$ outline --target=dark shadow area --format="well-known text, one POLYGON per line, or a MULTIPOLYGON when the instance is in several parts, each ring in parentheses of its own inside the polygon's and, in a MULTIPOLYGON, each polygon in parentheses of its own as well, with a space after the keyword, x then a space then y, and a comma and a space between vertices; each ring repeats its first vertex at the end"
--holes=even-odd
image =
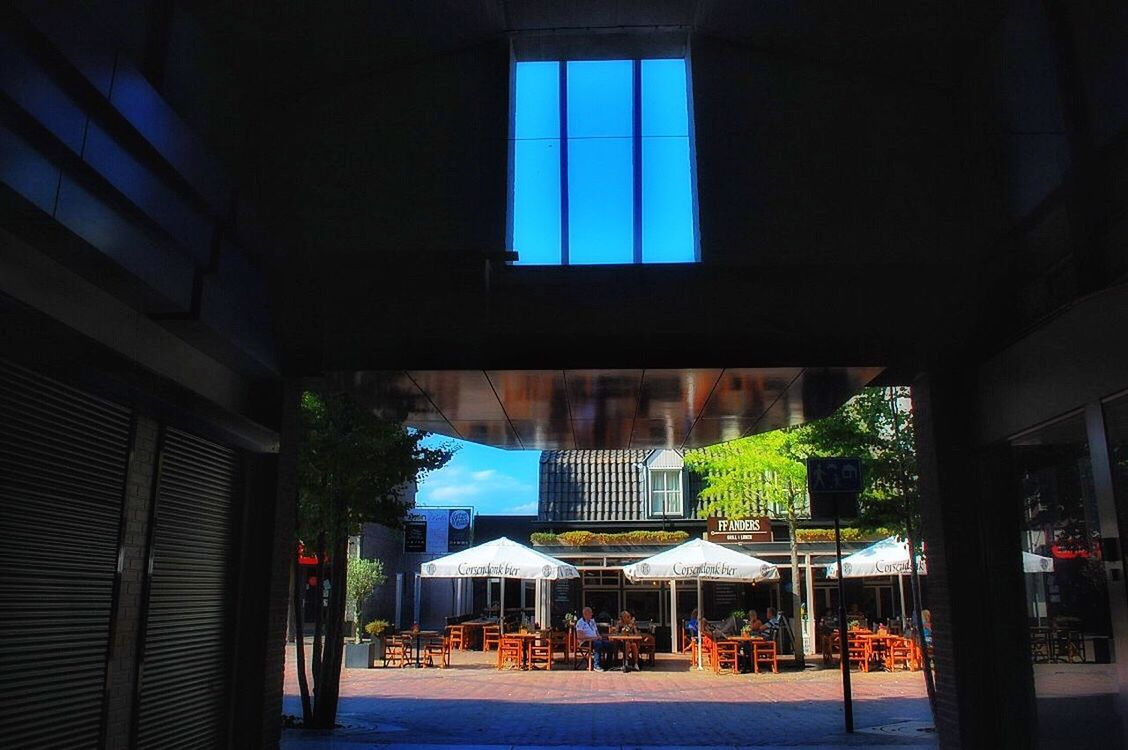
POLYGON ((1072 748, 1078 750, 1089 748, 1105 750, 1119 750, 1124 747, 1115 694, 1108 693, 1070 697, 1037 698, 1038 736, 1041 748, 1072 748))
MULTIPOLYGON (((794 699, 789 695, 774 696, 772 684, 750 686, 746 702, 694 700, 700 692, 671 687, 669 701, 634 700, 627 684, 619 695, 602 688, 588 693, 574 684, 557 688, 529 685, 529 695, 516 695, 511 700, 476 699, 471 693, 458 700, 417 697, 347 698, 341 699, 339 721, 342 726, 331 738, 350 742, 379 743, 606 746, 611 745, 770 745, 838 744, 863 746, 887 744, 932 744, 936 737, 930 733, 885 736, 860 731, 851 736, 844 733, 841 702, 794 699)), ((855 724, 858 730, 905 721, 930 722, 926 698, 854 701, 855 724)), ((300 746, 317 736, 293 730, 287 736, 300 746)), ((299 709, 296 697, 287 696, 284 706, 288 714, 299 709)))

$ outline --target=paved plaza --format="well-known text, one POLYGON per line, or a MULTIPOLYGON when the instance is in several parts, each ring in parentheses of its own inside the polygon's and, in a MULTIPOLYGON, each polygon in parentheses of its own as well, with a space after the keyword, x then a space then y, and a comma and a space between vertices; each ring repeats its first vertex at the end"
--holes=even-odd
MULTIPOLYGON (((650 748, 663 747, 830 747, 884 745, 935 746, 922 674, 918 672, 853 674, 856 734, 843 732, 840 673, 834 669, 812 669, 799 673, 719 676, 690 669, 687 658, 661 654, 655 667, 630 674, 574 671, 564 664, 550 672, 496 671, 492 654, 456 651, 451 668, 344 670, 339 720, 342 727, 330 735, 314 736, 299 730, 287 730, 282 746, 289 749, 385 747, 391 750, 409 745, 448 746, 489 746, 495 750, 516 747, 650 748)), ((292 648, 287 666, 285 713, 301 716, 292 648)))

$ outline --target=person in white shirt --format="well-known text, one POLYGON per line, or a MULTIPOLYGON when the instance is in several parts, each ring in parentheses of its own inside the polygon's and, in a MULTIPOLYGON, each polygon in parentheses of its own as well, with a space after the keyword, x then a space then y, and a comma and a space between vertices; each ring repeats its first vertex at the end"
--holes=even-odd
POLYGON ((576 622, 575 628, 578 643, 590 642, 593 655, 593 669, 598 672, 603 672, 602 662, 610 657, 611 643, 599 634, 597 624, 593 618, 593 613, 591 607, 583 607, 582 618, 576 622))

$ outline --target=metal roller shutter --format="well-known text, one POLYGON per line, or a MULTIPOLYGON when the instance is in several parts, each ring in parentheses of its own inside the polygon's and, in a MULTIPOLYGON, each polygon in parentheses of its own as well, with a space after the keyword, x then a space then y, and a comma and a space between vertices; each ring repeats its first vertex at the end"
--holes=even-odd
POLYGON ((129 411, 0 360, 0 537, 6 549, 0 584, 5 599, 0 616, 0 744, 6 747, 95 747, 99 741, 131 423, 129 411))
POLYGON ((163 437, 152 552, 152 572, 144 642, 136 746, 140 748, 213 748, 226 746, 228 699, 228 645, 233 637, 228 616, 228 603, 233 507, 240 475, 236 451, 170 428, 163 437))

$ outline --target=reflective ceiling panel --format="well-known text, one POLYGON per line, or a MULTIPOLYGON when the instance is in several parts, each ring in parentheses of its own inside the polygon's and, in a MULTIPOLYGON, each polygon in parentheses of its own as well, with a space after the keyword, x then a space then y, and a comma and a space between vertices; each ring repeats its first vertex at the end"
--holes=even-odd
POLYGON ((801 372, 803 368, 726 368, 719 379, 701 416, 712 419, 730 416, 737 416, 758 419, 779 396, 784 392, 801 372))
POLYGON ((556 422, 566 422, 569 417, 565 386, 565 375, 563 370, 532 370, 528 371, 488 371, 487 375, 509 419, 514 422, 531 420, 556 422))
POLYGON ((349 390, 378 415, 421 429, 502 448, 543 450, 701 447, 826 416, 880 373, 881 368, 726 368, 686 369, 377 371, 333 374, 326 379, 331 387, 349 390))
POLYGON ((644 374, 638 412, 638 420, 669 420, 692 423, 702 411, 721 373, 722 369, 695 369, 683 370, 661 369, 647 369, 644 374))
POLYGON ((409 375, 451 423, 470 420, 485 420, 504 421, 506 416, 486 374, 480 370, 453 370, 449 371, 408 371, 409 375))
POLYGON ((691 432, 684 444, 684 448, 694 448, 703 447, 740 438, 750 431, 755 426, 756 420, 749 417, 730 416, 716 419, 706 418, 700 418, 694 424, 691 432))
POLYGON ((636 413, 643 370, 569 370, 565 372, 571 418, 578 421, 633 420, 636 413))

